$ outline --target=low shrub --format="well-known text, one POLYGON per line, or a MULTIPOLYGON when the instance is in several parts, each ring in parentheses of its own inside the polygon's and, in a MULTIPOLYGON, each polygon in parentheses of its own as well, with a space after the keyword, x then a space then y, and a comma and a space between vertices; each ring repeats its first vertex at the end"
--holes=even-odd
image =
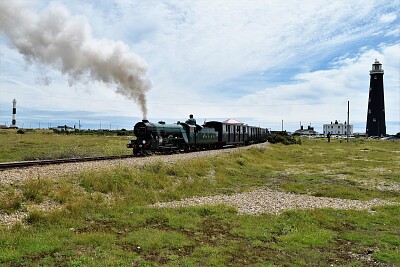
POLYGON ((269 142, 273 144, 278 143, 282 143, 286 145, 296 144, 300 144, 301 146, 301 139, 299 138, 295 138, 294 136, 288 135, 289 134, 285 131, 283 132, 278 132, 271 135, 267 138, 268 142, 269 142))
POLYGON ((43 179, 37 178, 39 179, 33 179, 27 180, 24 184, 22 189, 23 195, 26 200, 35 202, 36 203, 41 203, 48 195, 52 190, 53 184, 51 180, 47 179, 43 179))
POLYGON ((1 185, 0 188, 0 211, 7 212, 5 213, 10 213, 21 208, 22 204, 22 198, 21 194, 17 193, 15 189, 14 190, 11 186, 5 185, 1 185))

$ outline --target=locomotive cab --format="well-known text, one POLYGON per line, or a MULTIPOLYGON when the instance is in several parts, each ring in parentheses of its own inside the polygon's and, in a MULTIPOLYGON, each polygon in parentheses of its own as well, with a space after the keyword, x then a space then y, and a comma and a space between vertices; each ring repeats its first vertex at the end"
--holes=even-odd
POLYGON ((215 129, 207 127, 204 127, 197 124, 193 125, 194 124, 181 123, 186 132, 188 140, 188 144, 185 149, 186 151, 195 149, 198 150, 198 149, 211 148, 215 146, 215 145, 218 141, 218 133, 215 129))

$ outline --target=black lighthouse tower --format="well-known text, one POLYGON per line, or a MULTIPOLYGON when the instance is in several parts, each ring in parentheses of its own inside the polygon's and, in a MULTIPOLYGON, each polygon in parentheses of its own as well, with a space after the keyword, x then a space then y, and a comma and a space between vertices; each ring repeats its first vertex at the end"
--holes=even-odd
POLYGON ((382 64, 376 59, 373 65, 372 63, 372 69, 370 72, 370 83, 369 92, 368 107, 367 116, 366 133, 367 137, 372 136, 382 136, 386 135, 385 111, 384 102, 384 95, 383 76, 384 72, 382 68, 382 64))

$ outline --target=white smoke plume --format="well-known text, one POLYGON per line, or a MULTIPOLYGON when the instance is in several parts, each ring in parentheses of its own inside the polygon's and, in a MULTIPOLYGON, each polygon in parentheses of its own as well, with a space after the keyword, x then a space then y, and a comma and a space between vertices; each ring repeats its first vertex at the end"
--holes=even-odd
POLYGON ((30 5, 28 1, 0 1, 0 30, 9 38, 12 47, 17 49, 27 62, 48 66, 55 69, 68 76, 68 80, 70 85, 88 78, 93 81, 97 81, 116 86, 116 91, 139 104, 144 118, 147 116, 146 93, 151 87, 151 83, 146 77, 148 67, 146 62, 137 55, 129 51, 129 47, 124 42, 101 39, 94 39, 91 33, 91 28, 85 16, 72 16, 64 6, 54 3, 50 4, 44 12, 37 14, 30 5))

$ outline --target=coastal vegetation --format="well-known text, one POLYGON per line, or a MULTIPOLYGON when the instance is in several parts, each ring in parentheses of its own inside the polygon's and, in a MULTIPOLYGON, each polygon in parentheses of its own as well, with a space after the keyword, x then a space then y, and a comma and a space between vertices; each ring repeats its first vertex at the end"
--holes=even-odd
MULTIPOLYGON (((301 139, 301 144, 286 145, 279 143, 200 158, 184 159, 174 163, 158 161, 135 167, 121 166, 104 170, 88 170, 60 177, 38 177, 10 184, 0 183, 0 209, 2 216, 14 216, 25 213, 23 219, 10 225, 0 225, 0 264, 6 266, 231 266, 354 266, 377 265, 400 266, 400 204, 375 207, 370 210, 352 210, 325 208, 309 210, 287 210, 279 214, 262 213, 257 215, 239 214, 234 207, 226 205, 210 205, 176 208, 157 208, 150 206, 155 203, 172 201, 192 197, 226 195, 263 189, 294 194, 365 201, 379 199, 400 203, 400 141, 390 141, 363 139, 352 139, 349 143, 334 139, 329 143, 324 139, 307 139, 301 139)), ((56 136, 52 133, 42 132, 43 137, 17 136, 8 150, 18 155, 36 148, 36 153, 45 155, 61 149, 69 149, 70 144, 88 144, 96 149, 121 146, 125 150, 126 137, 104 137, 90 136, 82 142, 82 136, 56 136), (52 149, 44 152, 44 139, 52 149), (23 141, 30 146, 16 145, 23 141)))
POLYGON ((8 130, 0 130, 0 162, 22 161, 26 160, 51 159, 96 156, 108 156, 126 154, 132 153, 125 145, 132 136, 126 135, 127 133, 133 135, 132 131, 121 130, 117 131, 98 130, 98 131, 89 130, 70 133, 56 133, 52 130, 24 130, 20 129, 16 130, 6 129, 8 130))

